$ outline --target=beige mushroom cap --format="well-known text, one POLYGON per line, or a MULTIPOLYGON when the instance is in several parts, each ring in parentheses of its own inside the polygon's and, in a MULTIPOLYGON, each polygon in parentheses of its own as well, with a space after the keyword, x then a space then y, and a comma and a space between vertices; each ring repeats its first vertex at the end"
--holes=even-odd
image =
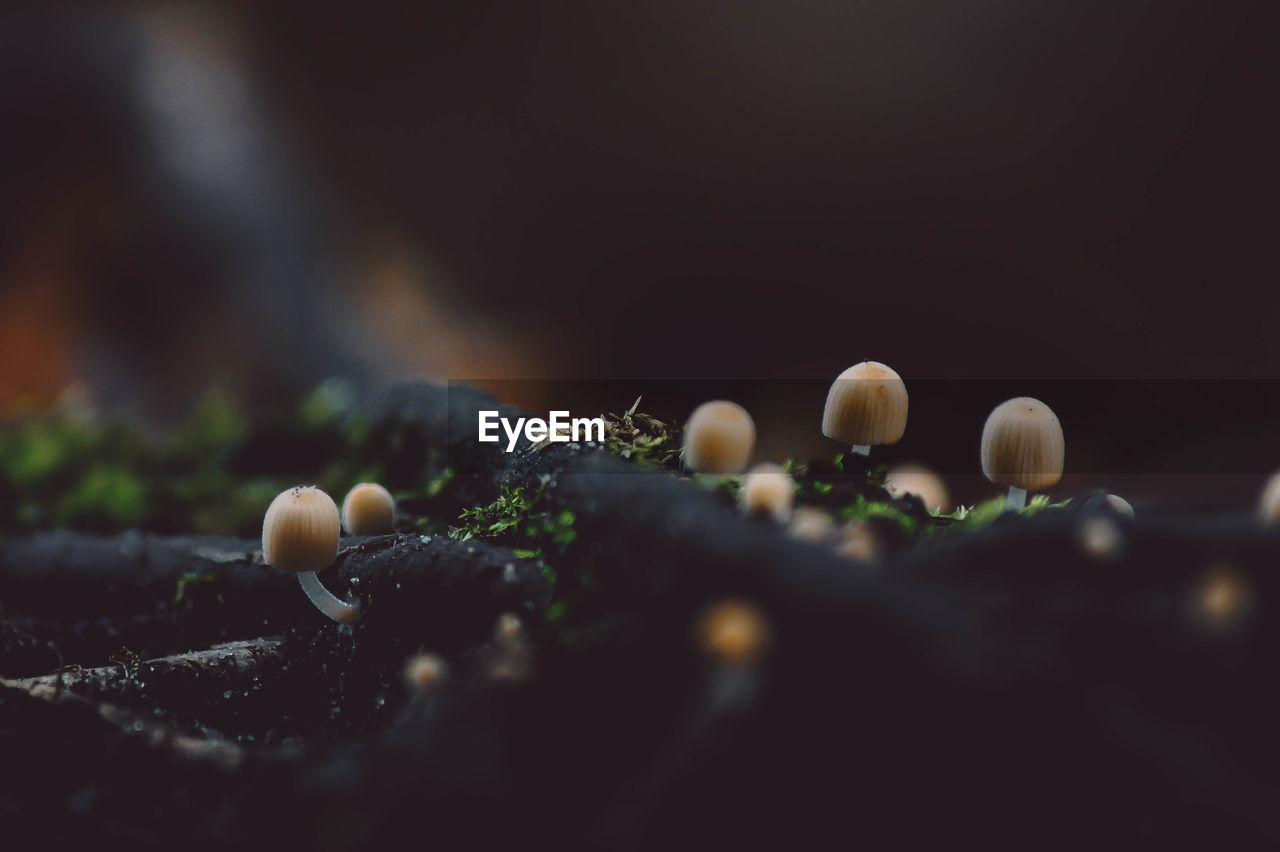
POLYGON ((824 410, 822 429, 824 435, 847 444, 871 446, 897 443, 905 431, 908 408, 908 398, 905 384, 894 370, 879 362, 864 361, 847 369, 836 378, 829 391, 824 410))
POLYGON ((405 665, 403 674, 406 684, 412 689, 420 691, 429 691, 439 686, 448 677, 449 667, 446 661, 438 655, 433 653, 418 653, 408 659, 405 665))
POLYGON ((756 604, 742 599, 723 599, 712 604, 701 614, 695 626, 695 635, 703 651, 721 663, 740 664, 756 662, 766 649, 770 641, 771 629, 767 618, 756 604))
POLYGON ((902 464, 891 468, 886 475, 885 487, 893 497, 900 498, 906 494, 914 494, 920 497, 926 508, 935 513, 951 511, 950 495, 945 483, 937 473, 922 465, 914 464, 902 464))
POLYGON ((831 516, 820 510, 810 507, 802 506, 795 509, 787 531, 792 537, 811 542, 821 542, 834 535, 835 523, 831 516))
POLYGON ((264 518, 263 529, 263 556, 268 564, 278 569, 290 572, 318 572, 336 560, 340 529, 338 507, 325 492, 313 486, 297 486, 281 493, 271 503, 264 518))
POLYGON ((742 509, 749 514, 760 512, 767 512, 779 523, 787 523, 791 518, 794 498, 795 484, 791 477, 778 465, 770 463, 762 463, 755 466, 744 476, 738 497, 742 509))
POLYGON ((1018 397, 1002 403, 991 412, 984 426, 981 442, 981 461, 984 474, 993 483, 1034 491, 1050 487, 1059 481, 1063 472, 1065 443, 1061 424, 1052 410, 1041 401, 1028 397, 1018 397))
POLYGON ((1280 471, 1271 477, 1267 482, 1259 502, 1259 516, 1264 524, 1274 524, 1280 522, 1280 471))
POLYGON ((741 406, 732 402, 720 400, 705 403, 692 412, 684 431, 684 463, 693 470, 714 474, 740 474, 749 462, 756 441, 756 427, 749 413, 741 406))
POLYGON ((374 483, 360 483, 352 488, 344 500, 342 508, 342 523, 347 532, 354 535, 376 535, 394 532, 395 502, 391 494, 381 485, 374 483))

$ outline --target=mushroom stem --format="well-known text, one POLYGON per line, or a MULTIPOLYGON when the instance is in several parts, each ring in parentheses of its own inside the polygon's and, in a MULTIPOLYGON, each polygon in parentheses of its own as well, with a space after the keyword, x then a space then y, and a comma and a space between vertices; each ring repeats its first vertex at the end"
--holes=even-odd
POLYGON ((298 572, 299 582, 305 593, 318 610, 336 622, 350 625, 358 622, 361 614, 359 606, 346 603, 335 596, 323 585, 314 571, 298 572))
POLYGON ((1027 493, 1025 489, 1010 485, 1005 503, 1004 511, 1009 512, 1015 512, 1020 511, 1025 508, 1027 493))
POLYGON ((869 456, 871 447, 868 445, 855 444, 851 446, 851 452, 865 457, 869 456))

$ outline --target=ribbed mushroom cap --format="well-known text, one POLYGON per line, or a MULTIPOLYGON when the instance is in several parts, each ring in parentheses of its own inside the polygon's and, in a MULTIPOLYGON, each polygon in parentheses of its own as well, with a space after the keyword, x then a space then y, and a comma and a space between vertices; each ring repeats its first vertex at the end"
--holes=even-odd
POLYGON ((273 567, 290 572, 317 572, 333 563, 337 556, 340 528, 338 508, 328 494, 313 486, 298 486, 282 492, 271 503, 264 518, 263 531, 263 559, 273 567))
POLYGON ((753 420, 746 410, 736 403, 720 400, 705 403, 692 412, 684 431, 684 463, 693 470, 714 474, 740 474, 749 462, 756 438, 756 430, 753 420))
POLYGON ((759 512, 768 512, 778 523, 785 523, 791 518, 795 488, 795 484, 791 477, 778 465, 770 463, 762 463, 755 466, 744 476, 739 493, 739 502, 745 512, 752 514, 759 512))
POLYGON ((879 362, 864 361, 845 370, 834 381, 829 391, 824 410, 822 429, 824 436, 849 444, 870 446, 896 443, 904 433, 907 419, 908 397, 904 382, 894 370, 879 362))
POLYGON ((1052 410, 1041 401, 1029 397, 1018 397, 1002 403, 991 412, 983 429, 981 445, 981 461, 984 474, 993 483, 1035 491, 1050 487, 1060 480, 1063 469, 1065 444, 1061 424, 1052 410))
POLYGON ((395 502, 391 494, 381 485, 374 483, 362 483, 353 487, 347 495, 342 506, 342 524, 348 533, 355 535, 376 535, 394 532, 395 502))

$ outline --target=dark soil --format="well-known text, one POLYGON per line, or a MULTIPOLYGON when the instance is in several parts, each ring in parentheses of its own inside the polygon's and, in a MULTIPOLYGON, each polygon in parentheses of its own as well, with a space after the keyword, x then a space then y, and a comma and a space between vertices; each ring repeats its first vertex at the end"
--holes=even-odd
MULTIPOLYGON (((1273 652, 1280 641, 1268 604, 1280 599, 1280 535, 1247 518, 1146 513, 1128 520, 1089 500, 971 528, 931 518, 917 500, 892 501, 862 467, 810 465, 798 477, 810 505, 845 506, 862 498, 893 510, 872 520, 883 550, 874 562, 853 561, 736 512, 727 493, 634 465, 590 446, 521 447, 511 455, 473 441, 476 409, 493 403, 468 388, 402 387, 360 407, 372 443, 392 446, 405 490, 447 466, 454 475, 440 492, 418 495, 414 513, 449 518, 525 488, 528 518, 545 524, 523 541, 525 518, 498 537, 454 540, 422 521, 393 536, 346 540, 339 562, 320 576, 337 594, 355 593, 366 615, 354 629, 339 627, 312 609, 294 580, 262 564, 256 539, 47 532, 8 538, 0 551, 0 834, 9 842, 122 842, 136 848, 268 847, 340 849, 418 838, 423 845, 656 847, 707 842, 721 848, 974 844, 996 848, 1185 846, 1244 848, 1280 843, 1273 652), (700 650, 693 633, 700 611, 725 597, 751 600, 767 615, 773 640, 766 654, 747 662, 718 661, 700 650), (448 660, 449 676, 425 692, 404 682, 405 659, 423 650, 448 660), (516 635, 494 634, 502 613, 521 617, 516 635), (1088 543, 1101 522, 1108 547, 1088 543)), ((252 435, 238 457, 248 472, 256 469, 252 435)))

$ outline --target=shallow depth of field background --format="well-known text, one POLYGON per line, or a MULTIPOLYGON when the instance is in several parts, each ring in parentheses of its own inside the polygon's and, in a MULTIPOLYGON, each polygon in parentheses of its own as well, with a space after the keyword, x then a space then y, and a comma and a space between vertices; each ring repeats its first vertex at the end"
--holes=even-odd
POLYGON ((984 413, 1009 395, 1040 396, 1061 414, 1068 441, 1066 493, 1103 485, 1142 499, 1246 507, 1280 459, 1280 289, 1275 249, 1275 42, 1261 2, 1074 2, 660 2, 639 4, 428 3, 381 9, 308 3, 9 4, 0 18, 0 406, 8 416, 49 405, 72 386, 101 406, 168 422, 215 384, 268 411, 337 373, 368 384, 413 376, 475 381, 531 409, 622 410, 644 391, 657 413, 678 417, 709 396, 732 396, 757 414, 762 459, 835 452, 817 431, 824 382, 864 357, 889 362, 908 380, 913 412, 903 444, 884 457, 924 459, 957 478, 962 500, 984 497, 976 451, 984 413))

